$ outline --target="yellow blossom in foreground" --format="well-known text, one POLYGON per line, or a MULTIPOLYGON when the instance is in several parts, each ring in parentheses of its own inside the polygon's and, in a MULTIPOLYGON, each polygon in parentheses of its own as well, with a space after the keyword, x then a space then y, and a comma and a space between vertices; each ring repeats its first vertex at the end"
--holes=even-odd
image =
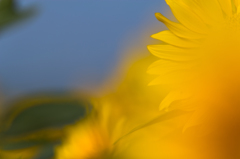
MULTIPOLYGON (((112 155, 113 143, 112 139, 113 140, 110 136, 109 128, 107 126, 105 122, 109 122, 108 121, 104 121, 106 117, 101 112, 97 112, 101 114, 94 114, 87 119, 70 128, 68 128, 68 134, 70 134, 70 136, 66 138, 63 145, 57 148, 56 153, 56 158, 59 159, 98 159, 107 158, 112 155)), ((109 111, 104 109, 103 109, 102 111, 109 111)))
POLYGON ((171 21, 159 13, 156 14, 157 19, 165 24, 169 29, 153 35, 152 37, 161 41, 161 44, 147 46, 151 53, 161 59, 151 65, 149 69, 149 73, 158 75, 159 77, 151 82, 152 85, 156 84, 167 85, 173 89, 161 103, 159 109, 168 111, 180 109, 194 113, 185 124, 181 134, 175 135, 179 148, 186 147, 187 149, 186 153, 181 157, 176 154, 175 158, 196 158, 223 159, 234 159, 240 157, 240 142, 239 138, 240 122, 240 102, 239 98, 240 88, 240 67, 239 63, 240 59, 240 1, 236 0, 166 0, 178 22, 171 21))
POLYGON ((63 144, 56 148, 56 159, 105 159, 145 158, 158 158, 167 153, 165 147, 166 145, 160 142, 160 138, 164 138, 165 135, 180 127, 179 123, 184 123, 179 121, 184 119, 173 120, 174 117, 179 115, 171 114, 165 116, 161 116, 160 112, 157 111, 159 103, 165 94, 160 87, 150 87, 146 85, 153 79, 145 73, 148 65, 155 59, 152 57, 150 58, 146 58, 135 63, 130 69, 127 74, 127 76, 114 92, 95 100, 92 113, 84 120, 74 125, 67 128, 68 135, 63 142, 63 144), (150 121, 154 122, 154 119, 167 122, 154 125, 156 126, 141 129, 141 127, 133 131, 136 127, 142 126, 150 121), (168 125, 176 125, 170 127, 168 125))

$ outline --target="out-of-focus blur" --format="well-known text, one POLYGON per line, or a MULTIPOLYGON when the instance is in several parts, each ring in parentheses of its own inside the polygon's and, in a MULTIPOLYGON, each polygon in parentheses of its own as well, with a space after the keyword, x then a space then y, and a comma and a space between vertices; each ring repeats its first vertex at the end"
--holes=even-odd
MULTIPOLYGON (((76 140, 87 140, 82 144, 85 149, 83 156, 89 151, 88 144, 90 148, 97 148, 96 152, 107 151, 118 139, 127 134, 134 128, 147 122, 158 115, 157 107, 166 92, 161 90, 157 87, 148 88, 148 84, 153 78, 146 74, 147 68, 155 58, 150 56, 145 45, 155 42, 148 36, 165 26, 157 23, 152 15, 159 9, 166 10, 162 1, 154 0, 150 2, 142 1, 110 1, 106 0, 100 1, 63 1, 11 0, 0 0, 0 45, 1 49, 0 62, 1 91, 0 134, 0 159, 44 159, 65 156, 61 150, 68 146, 65 142, 70 138, 69 133, 76 132, 76 140), (94 136, 90 135, 91 131, 104 134, 99 137, 100 141, 94 141, 94 136), (77 130, 68 131, 68 127, 77 127, 87 136, 79 135, 77 130), (156 98, 152 96, 147 92, 156 92, 156 98), (148 102, 152 102, 149 109, 146 113, 148 102), (97 143, 91 147, 89 140, 97 143), (143 58, 146 60, 135 62, 143 58), (99 147, 98 142, 104 145, 99 147), (142 93, 146 97, 142 99, 142 93), (103 136, 106 140, 101 141, 103 136), (103 130, 108 132, 98 132, 103 130)), ((118 155, 124 150, 119 150, 116 154, 112 151, 106 152, 108 157, 124 157, 118 155)))
POLYGON ((167 0, 109 1, 111 0, 74 1, 0 0, 0 85, 0 159, 153 159, 238 159, 240 155, 240 142, 239 138, 240 128, 239 95, 240 89, 239 44, 240 0, 167 0))
MULTIPOLYGON (((126 50, 134 44, 141 50, 146 50, 146 46, 142 42, 142 38, 152 39, 148 36, 159 30, 156 28, 164 25, 158 23, 152 15, 159 10, 167 10, 162 6, 164 1, 153 0, 149 3, 144 0, 135 1, 112 1, 108 0, 94 1, 83 0, 79 1, 73 0, 69 1, 61 0, 57 2, 53 1, 25 0, 16 1, 19 10, 25 10, 29 8, 34 9, 34 14, 26 19, 19 21, 6 30, 2 33, 0 46, 2 51, 0 60, 1 66, 0 72, 2 77, 1 81, 4 94, 9 98, 13 98, 34 92, 52 90, 62 91, 74 89, 78 88, 85 91, 94 92, 114 73, 116 68, 121 64, 121 60, 126 54, 126 50), (150 29, 154 26, 154 30, 150 29)), ((137 53, 127 52, 131 56, 137 53)))

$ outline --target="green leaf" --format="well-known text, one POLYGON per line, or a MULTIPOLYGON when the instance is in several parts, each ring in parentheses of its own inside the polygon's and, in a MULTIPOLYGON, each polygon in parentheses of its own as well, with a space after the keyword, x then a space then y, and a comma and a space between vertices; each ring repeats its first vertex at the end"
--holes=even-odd
POLYGON ((5 131, 1 133, 4 136, 20 136, 33 133, 40 131, 44 129, 55 129, 64 127, 64 126, 75 122, 84 116, 86 111, 87 102, 82 100, 83 101, 69 97, 44 97, 40 98, 32 98, 21 101, 14 106, 13 110, 10 111, 4 121, 5 126, 4 127, 5 131))
POLYGON ((52 159, 54 156, 55 152, 55 148, 58 143, 53 143, 55 144, 51 144, 47 145, 43 148, 41 150, 36 156, 34 159, 52 159))
POLYGON ((8 150, 6 151, 12 150, 23 149, 35 146, 38 144, 39 144, 39 143, 32 141, 22 141, 18 142, 14 142, 4 143, 1 147, 2 150, 8 150))
POLYGON ((32 7, 24 10, 23 11, 19 11, 15 0, 0 0, 0 31, 1 31, 11 24, 20 20, 27 18, 35 13, 35 8, 32 7))

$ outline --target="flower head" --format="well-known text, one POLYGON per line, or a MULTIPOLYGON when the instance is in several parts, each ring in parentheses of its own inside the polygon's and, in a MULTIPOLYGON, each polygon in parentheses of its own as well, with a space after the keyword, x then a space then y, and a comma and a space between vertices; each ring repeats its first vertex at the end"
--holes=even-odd
POLYGON ((151 84, 166 84, 170 86, 174 89, 162 103, 159 109, 166 109, 174 100, 185 99, 194 94, 198 94, 198 97, 205 98, 211 94, 211 99, 217 98, 233 92, 239 91, 240 85, 240 67, 239 63, 240 57, 240 12, 239 1, 223 0, 166 0, 178 22, 173 22, 166 18, 161 13, 156 13, 157 19, 165 24, 169 29, 153 35, 151 36, 154 38, 162 41, 163 43, 159 45, 153 45, 147 46, 151 53, 160 58, 160 59, 151 65, 149 69, 149 73, 156 74, 160 76, 151 82, 151 84), (225 94, 219 94, 219 92, 225 92, 225 94))
MULTIPOLYGON (((93 100, 93 109, 87 118, 82 121, 80 121, 75 125, 66 128, 67 135, 62 145, 58 146, 56 149, 56 159, 113 159, 136 158, 142 156, 145 158, 151 156, 155 157, 160 154, 159 152, 149 148, 150 143, 155 146, 155 150, 159 148, 156 143, 152 142, 154 139, 152 132, 155 136, 159 136, 158 132, 151 129, 145 129, 131 135, 125 135, 127 134, 136 127, 145 123, 159 115, 157 110, 159 102, 165 93, 160 89, 155 87, 148 87, 147 83, 153 79, 145 73, 148 65, 154 60, 154 57, 149 57, 138 61, 132 65, 123 81, 119 85, 116 90, 99 98, 93 100), (151 139, 149 144, 148 138, 151 139), (141 152, 137 151, 141 149, 141 152)), ((156 130, 160 129, 155 127, 156 130)))
MULTIPOLYGON (((80 122, 75 125, 68 128, 67 131, 68 137, 64 140, 64 144, 56 148, 56 158, 59 159, 77 158, 80 159, 96 159, 109 158, 112 154, 114 138, 115 137, 110 135, 110 131, 108 126, 107 111, 108 113, 107 106, 103 109, 104 113, 100 112, 99 111, 97 115, 96 113, 98 112, 93 113, 93 114, 83 121, 80 122)), ((115 124, 118 125, 118 123, 115 124)))
POLYGON ((240 67, 239 63, 240 59, 240 0, 166 0, 178 22, 173 22, 166 18, 161 13, 156 13, 157 19, 165 24, 169 29, 151 36, 163 42, 158 45, 153 45, 147 46, 151 53, 161 59, 151 65, 148 72, 160 76, 151 82, 151 84, 159 84, 171 86, 172 90, 166 97, 160 105, 160 110, 167 110, 182 109, 193 113, 183 128, 184 133, 178 137, 184 139, 179 146, 187 145, 189 154, 194 151, 193 156, 201 156, 200 158, 215 158, 219 159, 232 158, 238 158, 240 145, 238 138, 240 123, 239 125, 240 103, 239 97, 240 89, 240 67))

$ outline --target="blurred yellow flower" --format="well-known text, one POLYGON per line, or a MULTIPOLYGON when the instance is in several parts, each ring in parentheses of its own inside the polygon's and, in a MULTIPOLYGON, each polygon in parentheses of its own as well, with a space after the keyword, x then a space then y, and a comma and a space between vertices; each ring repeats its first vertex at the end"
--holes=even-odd
POLYGON ((110 154, 112 150, 114 140, 113 142, 111 138, 110 138, 108 129, 105 124, 103 118, 105 118, 102 114, 99 116, 95 114, 93 114, 93 115, 83 121, 82 121, 75 126, 67 129, 70 135, 70 136, 66 138, 63 145, 57 148, 56 153, 56 158, 59 159, 68 159, 72 158, 83 159, 96 159, 107 158, 112 154, 110 154))
MULTIPOLYGON (((159 136, 158 132, 151 129, 144 129, 136 134, 128 135, 124 137, 123 136, 129 133, 133 129, 138 126, 148 122, 152 119, 158 117, 159 113, 157 110, 159 103, 166 93, 159 87, 150 87, 146 85, 154 78, 145 73, 148 65, 156 59, 153 57, 148 57, 133 64, 131 67, 122 83, 117 87, 115 91, 109 94, 95 100, 93 109, 90 115, 85 119, 74 125, 67 128, 68 135, 64 141, 63 144, 56 148, 56 159, 68 159, 72 158, 85 159, 98 159, 109 158, 114 159, 123 158, 139 158, 139 156, 148 157, 153 156, 155 157, 160 154, 159 152, 149 148, 147 137, 153 138, 152 133, 156 136, 159 136), (132 143, 137 143, 141 140, 141 145, 132 143), (142 148, 141 152, 135 150, 142 148), (151 150, 150 155, 148 152, 151 150)), ((152 146, 157 145, 157 143, 152 142, 152 146)), ((156 146, 155 150, 160 147, 156 146)), ((170 130, 166 130, 165 133, 170 130)))

